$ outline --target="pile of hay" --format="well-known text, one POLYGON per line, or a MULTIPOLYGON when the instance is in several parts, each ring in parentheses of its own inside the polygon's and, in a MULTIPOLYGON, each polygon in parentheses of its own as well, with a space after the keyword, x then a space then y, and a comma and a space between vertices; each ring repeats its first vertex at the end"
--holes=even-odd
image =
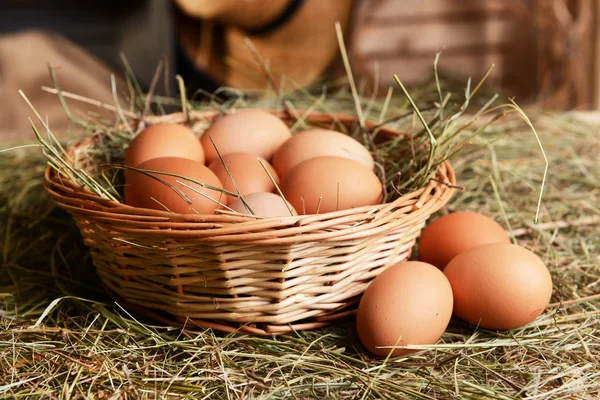
MULTIPOLYGON (((521 119, 506 118, 485 128, 462 152, 451 157, 462 191, 458 192, 444 211, 475 210, 500 220, 518 243, 537 253, 547 263, 555 283, 551 307, 528 327, 504 333, 475 328, 455 319, 439 342, 416 354, 385 360, 372 359, 362 348, 351 320, 330 327, 272 338, 219 334, 210 330, 199 332, 159 326, 136 318, 102 293, 90 258, 82 244, 77 227, 68 214, 57 209, 43 193, 42 176, 47 160, 38 148, 24 148, 0 154, 0 300, 0 396, 10 398, 124 398, 263 399, 271 398, 368 399, 437 399, 466 398, 591 399, 600 397, 600 252, 600 159, 599 129, 565 114, 528 113, 543 143, 550 167, 538 224, 534 224, 545 165, 536 137, 521 119)), ((363 98, 365 118, 383 120, 411 109, 400 92, 388 102, 363 98)), ((354 112, 352 94, 339 92, 320 104, 331 112, 354 112)), ((409 132, 423 128, 413 113, 399 123, 409 132)), ((431 104, 438 97, 434 90, 418 98, 431 104)), ((465 130, 474 134, 480 122, 465 130)), ((291 101, 298 109, 303 104, 291 101)))

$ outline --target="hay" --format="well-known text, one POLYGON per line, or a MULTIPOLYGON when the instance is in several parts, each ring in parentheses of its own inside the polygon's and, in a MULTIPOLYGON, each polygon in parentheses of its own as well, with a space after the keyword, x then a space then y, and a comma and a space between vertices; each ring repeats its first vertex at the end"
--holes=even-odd
MULTIPOLYGON (((545 114, 529 111, 551 165, 538 225, 534 223, 545 164, 530 128, 520 120, 511 118, 487 127, 452 161, 464 190, 456 195, 446 211, 465 209, 480 211, 503 222, 516 242, 536 252, 546 261, 554 280, 553 305, 531 325, 508 333, 473 328, 455 319, 439 342, 411 356, 375 361, 363 350, 350 320, 331 327, 272 338, 226 335, 156 326, 137 319, 109 300, 100 289, 90 259, 69 216, 56 208, 42 194, 42 174, 47 162, 38 149, 25 148, 0 154, 0 253, 3 257, 0 272, 0 396, 19 398, 208 398, 212 399, 273 398, 435 399, 468 398, 591 399, 600 397, 600 342, 598 329, 600 318, 600 233, 597 228, 600 221, 600 142, 597 129, 565 114, 545 114)), ((391 103, 365 100, 365 119, 385 120, 408 110, 404 98, 395 98, 391 103)), ((330 111, 349 112, 354 108, 352 94, 339 92, 323 103, 330 111)), ((412 114, 396 124, 412 131, 422 128, 412 114)), ((314 105, 293 100, 289 105, 297 108, 314 105)), ((475 124, 465 129, 470 136, 479 130, 475 124)))

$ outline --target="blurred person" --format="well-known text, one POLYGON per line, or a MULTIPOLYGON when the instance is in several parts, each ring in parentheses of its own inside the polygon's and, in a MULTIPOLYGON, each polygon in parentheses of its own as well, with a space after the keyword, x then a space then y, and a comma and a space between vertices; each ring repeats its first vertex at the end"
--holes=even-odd
MULTIPOLYGON (((344 30, 348 30, 353 1, 344 0, 174 0, 177 9, 175 15, 175 27, 177 42, 177 66, 186 83, 192 87, 205 89, 211 92, 223 85, 246 90, 264 90, 268 86, 265 76, 259 69, 254 55, 249 49, 245 41, 248 36, 260 56, 264 58, 277 83, 283 74, 299 86, 308 86, 320 78, 330 76, 332 65, 338 56, 339 50, 334 24, 339 21, 344 30)), ((288 81, 287 88, 293 87, 288 81)))

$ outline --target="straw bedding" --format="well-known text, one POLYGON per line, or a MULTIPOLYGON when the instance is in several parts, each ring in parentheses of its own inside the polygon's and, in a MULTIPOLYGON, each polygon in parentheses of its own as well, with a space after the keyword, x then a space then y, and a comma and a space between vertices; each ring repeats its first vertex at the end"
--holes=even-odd
MULTIPOLYGON (((411 356, 381 360, 371 359, 360 345, 350 319, 310 331, 263 338, 252 335, 227 335, 199 328, 190 321, 182 321, 186 329, 163 326, 129 311, 111 300, 100 287, 91 259, 70 216, 56 207, 47 197, 41 195, 45 160, 36 149, 20 149, 0 155, 2 266, 0 273, 0 295, 4 304, 0 313, 0 394, 9 397, 86 398, 337 398, 440 399, 463 398, 593 399, 600 397, 600 352, 598 326, 600 315, 599 203, 600 175, 598 127, 577 120, 566 114, 546 114, 529 111, 550 162, 548 183, 540 210, 540 223, 533 223, 545 164, 527 125, 511 118, 492 127, 452 161, 458 183, 466 188, 455 195, 446 210, 468 209, 482 212, 501 221, 517 242, 538 253, 547 264, 555 281, 551 307, 531 325, 508 333, 474 328, 454 319, 439 343, 411 356)), ((352 102, 342 95, 326 104, 332 111, 349 112, 352 102)), ((405 109, 391 105, 389 112, 397 115, 405 109)), ((371 107, 382 107, 377 101, 371 107)))

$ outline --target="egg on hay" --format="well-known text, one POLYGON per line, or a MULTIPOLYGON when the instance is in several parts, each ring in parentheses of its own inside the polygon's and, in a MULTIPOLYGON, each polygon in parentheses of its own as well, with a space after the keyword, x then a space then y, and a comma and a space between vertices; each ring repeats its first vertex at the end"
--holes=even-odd
POLYGON ((452 289, 448 280, 441 271, 432 265, 420 262, 408 261, 393 266, 381 273, 371 282, 361 298, 356 317, 356 325, 359 338, 370 353, 383 358, 391 353, 394 357, 411 353, 416 350, 402 348, 398 346, 434 344, 441 336, 446 329, 452 315, 453 303, 452 289))
POLYGON ((438 218, 428 225, 421 234, 418 248, 419 260, 432 264, 443 270, 452 259, 461 253, 484 244, 497 243, 510 244, 510 239, 501 225, 492 219, 482 214, 469 211, 451 213, 438 218))
POLYGON ((489 329, 506 330, 518 328, 531 322, 545 310, 549 303, 553 288, 551 275, 542 260, 532 252, 518 245, 498 243, 480 246, 461 253, 452 260, 443 271, 451 284, 454 298, 454 313, 462 319, 474 325, 489 329))

